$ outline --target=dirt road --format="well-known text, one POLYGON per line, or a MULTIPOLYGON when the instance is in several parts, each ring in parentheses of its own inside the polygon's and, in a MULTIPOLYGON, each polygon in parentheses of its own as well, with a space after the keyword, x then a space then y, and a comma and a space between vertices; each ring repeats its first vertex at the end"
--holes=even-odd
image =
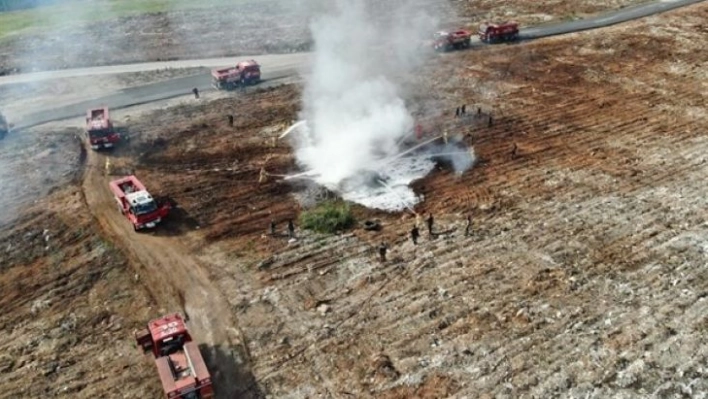
POLYGON ((86 202, 106 239, 113 243, 128 257, 136 272, 136 277, 168 311, 184 311, 189 317, 188 325, 200 346, 215 380, 216 390, 219 397, 230 398, 240 395, 253 384, 245 354, 241 351, 243 347, 242 338, 228 303, 221 292, 210 283, 204 267, 185 251, 186 245, 179 237, 163 237, 153 233, 135 233, 128 221, 117 211, 115 202, 107 186, 110 177, 105 174, 106 156, 90 152, 82 186, 86 202))

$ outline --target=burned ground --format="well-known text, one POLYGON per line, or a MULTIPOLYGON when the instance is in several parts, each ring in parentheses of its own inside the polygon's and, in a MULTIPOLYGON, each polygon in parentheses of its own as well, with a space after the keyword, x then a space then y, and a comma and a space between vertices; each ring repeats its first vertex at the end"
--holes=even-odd
POLYGON ((259 183, 261 168, 274 175, 283 175, 296 169, 287 143, 274 141, 291 122, 297 118, 296 111, 299 100, 299 91, 294 85, 281 88, 260 90, 251 95, 215 101, 198 107, 189 106, 168 112, 137 123, 133 129, 140 132, 132 141, 126 159, 136 155, 138 162, 133 165, 134 172, 154 182, 155 191, 168 193, 191 221, 187 224, 198 224, 205 233, 207 241, 247 236, 256 236, 264 233, 271 219, 281 222, 297 216, 298 206, 288 195, 292 187, 273 177, 259 183), (234 115, 234 128, 228 127, 227 118, 229 114, 234 115))
MULTIPOLYGON (((298 242, 263 236, 271 218, 281 221, 298 214, 299 204, 275 175, 258 184, 260 168, 276 175, 297 170, 288 146, 270 141, 297 117, 299 88, 287 86, 197 105, 180 105, 131 121, 131 142, 110 156, 115 174, 134 171, 154 192, 174 199, 182 213, 160 232, 135 238, 115 214, 101 188, 108 177, 95 174, 83 186, 93 221, 77 187, 59 189, 2 230, 2 307, 1 326, 11 338, 3 346, 1 391, 29 397, 72 391, 79 397, 110 397, 116 384, 137 395, 156 395, 160 388, 153 368, 130 344, 130 330, 165 308, 172 310, 170 288, 205 290, 204 297, 186 292, 198 339, 218 342, 224 326, 239 330, 230 352, 241 350, 245 361, 238 363, 223 345, 204 345, 212 372, 221 376, 235 369, 250 396, 297 397, 557 397, 691 397, 707 391, 706 301, 704 177, 708 115, 702 101, 708 93, 705 22, 708 6, 697 6, 609 29, 530 43, 441 55, 411 97, 428 93, 430 135, 444 126, 472 143, 481 162, 459 178, 442 169, 416 185, 426 199, 417 209, 435 213, 438 235, 415 247, 406 239, 414 217, 355 209, 358 220, 381 219, 382 233, 358 229, 335 236, 317 236, 297 229, 298 242), (388 263, 379 264, 372 247, 383 238, 392 246, 388 263), (479 106, 484 115, 454 119, 454 107, 464 102, 474 114, 479 106), (473 215, 472 237, 462 235, 466 215, 473 215), (234 112, 237 126, 228 129, 225 114, 234 112), (214 312, 233 321, 208 320, 214 312), (203 268, 206 275, 184 273, 203 268)), ((100 170, 105 156, 91 158, 86 171, 100 170)))
MULTIPOLYGON (((37 81, 25 83, 7 84, 0 85, 0 111, 12 122, 17 122, 24 119, 29 114, 34 114, 40 110, 53 109, 58 104, 70 104, 101 97, 109 93, 114 93, 124 89, 167 80, 203 73, 207 70, 200 68, 174 69, 168 69, 161 70, 110 75, 53 79, 49 81, 37 81)), ((53 132, 46 135, 53 136, 53 132)))
POLYGON ((76 187, 60 189, 42 200, 9 225, 5 225, 0 236, 2 255, 0 259, 0 284, 2 295, 0 299, 0 328, 6 338, 2 345, 0 383, 5 394, 18 397, 60 397, 68 395, 79 398, 102 397, 119 387, 120 396, 157 395, 160 385, 141 376, 153 371, 151 364, 138 355, 131 339, 132 329, 139 327, 155 305, 142 289, 136 286, 129 266, 124 256, 95 232, 91 218, 87 217, 81 191, 76 187))
MULTIPOLYGON (((150 13, 130 16, 65 28, 47 33, 29 33, 10 36, 0 42, 0 73, 13 73, 43 70, 151 61, 309 51, 311 47, 309 27, 311 13, 330 4, 317 0, 303 2, 300 8, 296 2, 277 0, 259 1, 240 1, 237 6, 150 13)), ((417 0, 421 7, 442 7, 440 27, 450 28, 462 25, 473 28, 483 21, 504 21, 512 18, 525 25, 577 18, 641 2, 636 0, 535 1, 501 5, 497 2, 486 0, 444 3, 428 0, 417 0)))
POLYGON ((58 187, 72 182, 80 178, 80 169, 81 157, 80 144, 74 135, 75 131, 61 131, 49 133, 41 132, 26 133, 12 130, 0 143, 0 197, 3 203, 0 213, 0 227, 14 219, 22 208, 46 196, 58 187))
MULTIPOLYGON (((288 171, 293 162, 283 148, 268 149, 268 141, 253 135, 269 127, 276 131, 294 115, 260 117, 259 124, 228 135, 236 138, 248 131, 254 146, 231 144, 216 126, 224 115, 206 116, 197 140, 167 127, 154 133, 169 138, 151 162, 192 153, 210 154, 191 167, 197 176, 188 182, 182 173, 149 170, 147 158, 137 166, 155 182, 168 181, 178 200, 203 223, 194 253, 211 271, 211 277, 230 300, 246 338, 255 376, 266 391, 278 397, 327 396, 439 396, 520 397, 566 395, 673 395, 705 390, 706 346, 700 335, 705 322, 704 220, 701 177, 705 172, 702 134, 708 122, 703 105, 706 62, 700 25, 708 10, 703 5, 596 33, 585 33, 513 47, 505 46, 441 56, 429 84, 437 93, 430 103, 444 105, 437 123, 470 139, 481 162, 460 178, 441 170, 419 183, 427 196, 418 209, 435 213, 439 235, 415 248, 406 238, 414 219, 408 215, 389 215, 359 210, 359 218, 380 218, 385 225, 382 233, 355 231, 330 238, 299 231, 299 243, 262 237, 271 214, 286 215, 296 206, 285 190, 276 197, 258 194, 257 171, 270 153, 285 161, 272 170, 288 171), (249 179, 214 179, 209 169, 230 167, 239 157, 236 147, 249 154, 249 179), (493 117, 492 126, 473 117, 454 119, 449 110, 462 102, 493 117), (185 187, 208 180, 209 198, 228 198, 246 202, 201 201, 185 187), (379 265, 371 249, 382 237, 392 245, 389 263, 379 265), (225 208, 250 207, 251 213, 218 220, 225 208), (462 235, 466 214, 473 215, 473 237, 462 235), (221 234, 227 224, 237 234, 221 234), (510 156, 514 142, 518 147, 517 157, 510 156), (220 142, 200 149, 198 143, 220 142)), ((281 89, 282 102, 294 101, 293 89, 281 89)), ((257 110, 263 97, 251 99, 257 110)), ((279 100, 268 99, 278 109, 279 100)))
POLYGON ((524 25, 535 25, 547 23, 551 21, 580 19, 599 13, 622 8, 644 2, 631 0, 590 0, 584 1, 562 0, 526 2, 516 2, 512 5, 500 6, 499 2, 491 0, 473 0, 458 2, 454 6, 458 15, 465 20, 471 23, 478 23, 482 21, 500 21, 515 20, 524 25))

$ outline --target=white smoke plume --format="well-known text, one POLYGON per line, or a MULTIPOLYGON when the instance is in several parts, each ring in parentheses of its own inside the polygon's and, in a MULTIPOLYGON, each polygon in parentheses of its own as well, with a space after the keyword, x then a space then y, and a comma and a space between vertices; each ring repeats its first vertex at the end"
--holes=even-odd
POLYGON ((315 45, 311 71, 306 81, 301 118, 307 122, 299 128, 301 134, 295 135, 295 153, 300 164, 316 182, 338 191, 344 198, 380 209, 397 210, 412 206, 417 200, 408 186, 411 181, 425 176, 434 166, 433 160, 423 157, 395 158, 402 151, 401 142, 412 135, 415 123, 402 96, 402 77, 413 72, 431 53, 424 45, 425 39, 435 31, 436 20, 431 14, 431 9, 423 9, 413 1, 396 1, 378 2, 362 0, 336 0, 334 10, 314 21, 311 27, 315 45))

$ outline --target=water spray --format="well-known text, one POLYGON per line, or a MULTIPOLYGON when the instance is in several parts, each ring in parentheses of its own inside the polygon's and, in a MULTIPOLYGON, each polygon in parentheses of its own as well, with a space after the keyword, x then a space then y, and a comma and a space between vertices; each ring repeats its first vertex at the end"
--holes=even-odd
POLYGON ((301 120, 292 125, 287 129, 286 129, 284 133, 282 133, 279 137, 279 139, 283 139, 284 138, 294 130, 307 123, 307 121, 305 120, 301 120))
POLYGON ((379 183, 384 187, 392 194, 399 199, 402 205, 408 209, 415 215, 417 215, 417 214, 413 209, 413 208, 408 205, 391 187, 382 180, 378 179, 377 180, 378 184, 379 183))
POLYGON ((416 150, 441 138, 441 136, 438 136, 416 145, 412 147, 407 150, 400 153, 391 158, 384 160, 385 162, 381 165, 379 166, 384 166, 400 158, 401 158, 407 154, 412 152, 416 150))
MULTIPOLYGON (((420 199, 409 186, 413 181, 423 178, 435 168, 435 162, 428 157, 408 157, 413 153, 444 137, 438 136, 410 147, 406 144, 412 132, 418 133, 420 127, 406 105, 401 76, 412 72, 427 60, 429 52, 421 50, 418 44, 437 24, 434 16, 409 2, 394 2, 383 7, 373 6, 367 0, 334 0, 331 11, 312 21, 311 28, 314 46, 311 67, 304 79, 302 109, 297 121, 280 135, 281 139, 292 135, 293 130, 300 129, 299 135, 291 141, 298 165, 304 172, 284 177, 285 180, 308 179, 335 192, 344 199, 369 207, 390 211, 410 210, 420 199), (391 18, 380 18, 383 10, 391 18)), ((439 148, 439 152, 452 152, 455 148, 439 148)))

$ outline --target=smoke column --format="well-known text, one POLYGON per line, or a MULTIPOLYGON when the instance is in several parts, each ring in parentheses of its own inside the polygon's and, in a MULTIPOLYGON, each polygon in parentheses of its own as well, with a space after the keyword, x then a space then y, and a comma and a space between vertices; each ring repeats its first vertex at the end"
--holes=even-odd
POLYGON ((427 13, 423 15, 412 1, 370 2, 363 0, 336 0, 332 12, 317 19, 310 25, 315 45, 311 73, 306 79, 301 118, 308 122, 302 134, 296 135, 295 152, 302 167, 313 172, 318 183, 339 188, 344 181, 353 179, 382 160, 394 156, 400 151, 397 142, 412 131, 414 123, 402 97, 398 78, 411 71, 424 60, 421 41, 433 31, 435 20, 427 13))

